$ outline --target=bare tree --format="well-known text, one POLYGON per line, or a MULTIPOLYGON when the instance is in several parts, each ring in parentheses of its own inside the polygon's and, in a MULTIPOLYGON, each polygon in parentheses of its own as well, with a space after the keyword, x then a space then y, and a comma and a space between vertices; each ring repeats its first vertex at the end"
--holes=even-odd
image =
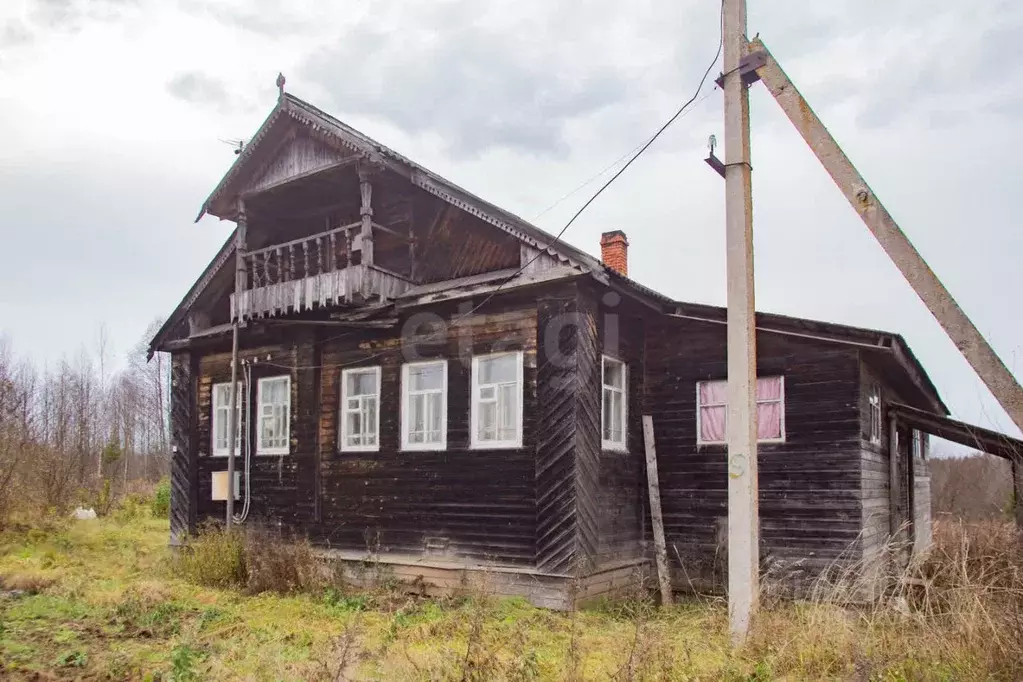
POLYGON ((145 337, 128 355, 124 369, 110 373, 109 343, 105 328, 100 329, 95 358, 83 350, 73 362, 61 361, 54 369, 44 368, 40 371, 27 361, 17 359, 10 341, 0 337, 0 525, 14 507, 55 510, 62 513, 77 498, 109 501, 136 479, 155 480, 169 471, 168 418, 165 396, 169 382, 168 363, 161 358, 147 363, 147 343, 161 323, 156 320, 147 331, 145 337))
POLYGON ((941 514, 972 521, 1001 517, 1010 510, 1012 498, 1012 476, 1009 462, 997 457, 980 453, 965 457, 931 458, 930 463, 932 508, 935 515, 941 514))

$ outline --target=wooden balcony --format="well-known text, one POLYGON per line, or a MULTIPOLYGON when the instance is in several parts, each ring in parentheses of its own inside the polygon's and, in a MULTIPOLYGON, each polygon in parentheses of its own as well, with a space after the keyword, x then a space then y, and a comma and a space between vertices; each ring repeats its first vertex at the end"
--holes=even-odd
MULTIPOLYGON (((238 314, 242 320, 247 319, 283 315, 324 308, 358 305, 395 298, 413 285, 406 277, 373 264, 362 264, 359 246, 361 223, 353 223, 321 233, 245 253, 243 260, 246 270, 247 287, 238 294, 231 294, 232 320, 238 314)), ((389 231, 384 227, 373 224, 375 230, 389 231)))

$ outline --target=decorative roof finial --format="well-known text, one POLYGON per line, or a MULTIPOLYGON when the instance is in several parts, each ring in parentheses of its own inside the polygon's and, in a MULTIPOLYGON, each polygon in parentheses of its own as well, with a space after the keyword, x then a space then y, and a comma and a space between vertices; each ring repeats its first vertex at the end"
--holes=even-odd
POLYGON ((284 88, 286 80, 283 74, 279 73, 276 80, 276 84, 279 90, 279 97, 283 99, 284 93, 284 88))

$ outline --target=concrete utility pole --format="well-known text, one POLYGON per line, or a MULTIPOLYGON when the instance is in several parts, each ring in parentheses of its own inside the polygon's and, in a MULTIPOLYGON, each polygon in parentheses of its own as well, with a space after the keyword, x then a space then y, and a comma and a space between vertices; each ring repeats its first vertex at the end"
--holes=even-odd
POLYGON ((235 310, 233 310, 231 376, 227 443, 228 449, 227 475, 226 526, 229 530, 234 522, 235 481, 235 455, 239 428, 238 417, 238 375, 239 337, 241 320, 239 315, 241 296, 247 284, 244 255, 246 249, 247 227, 247 217, 242 207, 237 218, 235 243, 236 257, 235 288, 235 310))
POLYGON ((725 174, 726 186, 727 329, 727 380, 728 534, 728 587, 730 626, 733 642, 739 644, 745 639, 752 615, 756 608, 759 589, 759 548, 756 400, 756 358, 749 103, 748 89, 739 70, 740 60, 747 54, 748 41, 745 35, 747 19, 746 0, 723 0, 725 174))

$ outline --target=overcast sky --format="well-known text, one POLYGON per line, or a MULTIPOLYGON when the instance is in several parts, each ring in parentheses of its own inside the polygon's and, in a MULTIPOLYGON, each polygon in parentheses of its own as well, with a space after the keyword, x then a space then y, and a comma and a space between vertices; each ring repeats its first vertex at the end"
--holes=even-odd
MULTIPOLYGON (((152 318, 169 314, 229 233, 232 225, 210 218, 191 223, 204 199, 235 157, 222 139, 249 137, 275 104, 277 71, 287 75, 287 89, 461 185, 555 233, 604 178, 546 209, 644 140, 691 94, 718 41, 718 6, 711 0, 570 1, 499 0, 300 2, 296 0, 4 0, 0 5, 0 254, 0 329, 21 353, 49 363, 94 342, 102 322, 119 354, 135 344, 152 318)), ((750 0, 749 32, 763 38, 924 256, 1013 371, 1023 368, 1023 325, 1018 153, 1023 141, 1023 5, 993 0, 937 4, 926 0, 750 0)), ((1010 422, 870 235, 761 85, 752 89, 757 308, 761 310, 897 331, 905 336, 957 416, 1011 431, 1010 422)), ((596 255, 601 231, 621 228, 629 235, 631 276, 682 301, 724 304, 723 182, 702 162, 710 133, 722 140, 721 93, 708 87, 697 105, 574 224, 565 239, 596 255)))

